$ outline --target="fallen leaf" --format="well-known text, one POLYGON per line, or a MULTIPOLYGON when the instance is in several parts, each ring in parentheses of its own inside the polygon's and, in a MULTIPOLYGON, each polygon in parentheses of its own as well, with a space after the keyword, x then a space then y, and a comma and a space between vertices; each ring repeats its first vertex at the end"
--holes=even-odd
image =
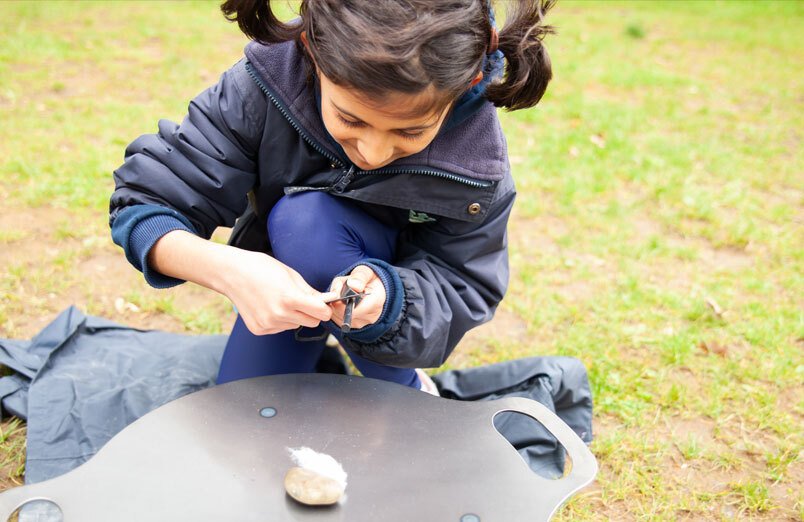
POLYGON ((726 345, 715 342, 700 341, 698 346, 704 353, 717 355, 724 358, 728 355, 728 348, 726 345))
POLYGON ((726 313, 714 299, 708 296, 705 300, 706 303, 718 318, 723 318, 726 313))
POLYGON ((591 135, 589 139, 593 144, 602 149, 605 148, 605 140, 602 134, 598 133, 598 134, 591 135))
POLYGON ((126 301, 121 297, 115 298, 114 306, 116 311, 121 314, 127 311, 138 313, 140 310, 138 306, 132 303, 126 301))

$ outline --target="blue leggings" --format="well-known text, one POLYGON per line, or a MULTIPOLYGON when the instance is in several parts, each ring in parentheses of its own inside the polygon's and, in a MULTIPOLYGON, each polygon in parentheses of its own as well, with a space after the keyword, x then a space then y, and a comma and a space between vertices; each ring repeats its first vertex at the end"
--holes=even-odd
MULTIPOLYGON (((363 259, 376 258, 389 262, 393 260, 398 230, 383 224, 367 214, 345 199, 311 191, 283 197, 273 208, 268 219, 268 233, 274 257, 297 271, 313 287, 320 291, 327 290, 333 278, 345 269, 363 259)), ((251 377, 290 373, 313 373, 326 341, 296 341, 293 329, 276 334, 259 336, 252 334, 239 315, 224 351, 217 380, 218 384, 251 377)), ((362 358, 350 351, 346 350, 354 364, 364 376, 393 382, 416 388, 420 388, 420 380, 413 369, 384 366, 362 358)))

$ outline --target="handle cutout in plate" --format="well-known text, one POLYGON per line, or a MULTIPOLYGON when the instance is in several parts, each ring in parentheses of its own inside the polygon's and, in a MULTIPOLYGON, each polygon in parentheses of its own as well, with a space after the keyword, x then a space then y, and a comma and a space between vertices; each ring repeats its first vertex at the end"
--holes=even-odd
POLYGON ((571 470, 571 461, 564 446, 546 429, 542 423, 530 416, 516 411, 502 411, 495 414, 493 421, 494 428, 515 450, 533 472, 546 479, 559 479, 567 475, 571 470))
POLYGON ((29 500, 21 505, 8 517, 7 522, 63 522, 64 520, 62 512, 58 505, 52 501, 47 499, 38 498, 29 500))

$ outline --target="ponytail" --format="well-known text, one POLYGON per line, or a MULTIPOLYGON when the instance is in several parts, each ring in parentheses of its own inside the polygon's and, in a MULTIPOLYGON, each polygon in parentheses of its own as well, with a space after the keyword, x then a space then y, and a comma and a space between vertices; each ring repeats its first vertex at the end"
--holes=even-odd
POLYGON ((556 0, 518 0, 507 13, 506 23, 499 35, 499 48, 504 55, 507 63, 504 79, 501 83, 492 83, 487 87, 486 96, 495 106, 515 110, 531 107, 537 104, 542 97, 552 76, 551 61, 542 40, 546 35, 555 33, 554 27, 542 24, 545 15, 553 6, 556 0))
POLYGON ((271 9, 269 0, 226 0, 220 7, 226 19, 232 22, 236 21, 240 29, 247 37, 261 42, 270 43, 282 42, 296 39, 300 31, 300 26, 296 24, 286 24, 278 20, 271 9))
POLYGON ((381 98, 389 92, 419 93, 432 84, 440 94, 432 99, 433 107, 442 107, 462 96, 484 62, 504 55, 505 71, 501 80, 491 79, 485 88, 485 97, 496 106, 514 110, 532 107, 540 101, 552 76, 550 59, 541 39, 554 32, 553 27, 543 24, 544 17, 557 0, 507 0, 506 23, 495 40, 493 13, 490 9, 491 0, 380 0, 353 2, 338 0, 302 0, 299 4, 299 19, 286 23, 279 20, 272 11, 270 0, 224 0, 220 8, 227 20, 237 22, 242 32, 251 39, 267 44, 294 41, 308 59, 309 73, 319 67, 322 73, 336 84, 355 88, 365 94, 381 98), (307 45, 301 45, 301 32, 307 33, 307 45), (493 52, 496 46, 500 53, 493 52))

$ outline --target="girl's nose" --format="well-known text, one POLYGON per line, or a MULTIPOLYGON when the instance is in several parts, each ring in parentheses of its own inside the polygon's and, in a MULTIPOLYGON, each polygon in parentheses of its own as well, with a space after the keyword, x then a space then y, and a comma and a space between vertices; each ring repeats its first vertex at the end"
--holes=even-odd
POLYGON ((392 144, 387 140, 382 137, 373 136, 358 140, 357 149, 365 161, 375 169, 383 165, 390 159, 393 154, 394 149, 392 144))

